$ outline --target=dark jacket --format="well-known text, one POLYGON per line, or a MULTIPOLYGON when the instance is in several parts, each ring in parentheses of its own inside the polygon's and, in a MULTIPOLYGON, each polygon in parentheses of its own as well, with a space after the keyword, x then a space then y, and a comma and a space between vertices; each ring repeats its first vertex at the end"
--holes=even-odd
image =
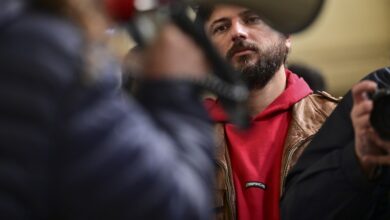
MULTIPOLYGON (((139 100, 124 96, 119 89, 119 80, 114 73, 118 68, 116 64, 109 63, 107 56, 97 62, 103 63, 90 76, 84 72, 86 68, 84 54, 86 46, 79 28, 63 18, 26 9, 18 12, 11 10, 10 16, 1 16, 0 41, 0 218, 9 220, 16 219, 114 219, 205 219, 209 218, 212 180, 212 130, 207 114, 199 100, 196 87, 182 82, 149 82, 141 89, 139 100)), ((0 15, 5 15, 5 5, 1 2, 0 15)))
MULTIPOLYGON (((285 192, 281 202, 282 220, 329 219, 389 219, 390 215, 389 191, 390 183, 390 177, 386 167, 378 178, 370 181, 363 173, 360 168, 354 150, 354 133, 350 114, 353 103, 350 91, 343 99, 322 127, 290 173, 287 178, 285 192)), ((390 69, 383 68, 371 74, 367 78, 377 82, 380 87, 390 86, 390 69)))

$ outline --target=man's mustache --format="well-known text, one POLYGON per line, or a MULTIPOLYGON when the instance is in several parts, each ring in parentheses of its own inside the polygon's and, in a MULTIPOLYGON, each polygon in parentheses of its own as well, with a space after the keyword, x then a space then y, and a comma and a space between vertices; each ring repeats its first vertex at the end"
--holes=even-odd
POLYGON ((227 51, 226 58, 227 60, 231 60, 236 53, 247 50, 251 50, 257 52, 259 51, 259 49, 256 45, 243 40, 238 40, 240 41, 235 41, 232 47, 227 51))

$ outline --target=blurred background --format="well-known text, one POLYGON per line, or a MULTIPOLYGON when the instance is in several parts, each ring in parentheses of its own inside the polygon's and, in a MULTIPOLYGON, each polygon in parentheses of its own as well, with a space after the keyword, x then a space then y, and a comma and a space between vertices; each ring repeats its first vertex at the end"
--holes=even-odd
POLYGON ((335 96, 342 96, 355 83, 368 73, 381 67, 390 66, 390 0, 327 0, 319 17, 309 29, 301 33, 292 36, 293 44, 289 59, 289 63, 297 63, 313 67, 322 73, 327 84, 328 91, 335 96))
MULTIPOLYGON (((292 36, 293 43, 288 63, 302 65, 314 69, 323 75, 326 85, 326 91, 335 96, 342 96, 350 89, 352 85, 358 81, 365 75, 376 69, 390 65, 390 0, 327 0, 320 15, 310 28, 298 34, 292 36)), ((134 44, 128 37, 125 31, 117 31, 112 36, 112 47, 116 51, 123 57, 134 44)))

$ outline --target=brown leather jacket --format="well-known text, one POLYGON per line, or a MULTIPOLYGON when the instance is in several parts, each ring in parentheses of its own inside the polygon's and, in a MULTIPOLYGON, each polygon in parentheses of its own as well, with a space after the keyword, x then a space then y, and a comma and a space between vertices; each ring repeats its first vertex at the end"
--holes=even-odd
MULTIPOLYGON (((313 94, 306 97, 294 105, 292 112, 292 116, 286 141, 284 147, 282 159, 281 174, 281 191, 283 194, 283 187, 285 178, 290 170, 295 164, 303 151, 309 143, 314 135, 318 130, 337 104, 339 99, 337 99, 324 92, 320 92, 317 94, 313 94)), ((236 199, 232 176, 230 159, 226 141, 224 128, 223 124, 220 123, 215 125, 216 144, 217 148, 216 155, 216 179, 215 212, 217 220, 232 220, 236 219, 236 199)))

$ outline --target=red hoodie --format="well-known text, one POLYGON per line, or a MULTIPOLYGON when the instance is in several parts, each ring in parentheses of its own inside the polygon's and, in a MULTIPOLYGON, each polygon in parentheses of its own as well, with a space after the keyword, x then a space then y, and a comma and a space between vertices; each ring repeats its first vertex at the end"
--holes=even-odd
MULTIPOLYGON (((293 105, 312 92, 306 82, 291 72, 286 69, 287 83, 285 91, 272 102, 263 112, 252 118, 250 128, 246 130, 241 130, 228 123, 224 125, 228 141, 227 141, 232 164, 233 178, 237 199, 237 216, 239 220, 275 220, 280 219, 279 212, 280 184, 280 175, 282 154, 291 116, 291 110, 293 105)), ((226 122, 227 116, 219 106, 217 101, 206 99, 205 104, 215 122, 226 122)))

